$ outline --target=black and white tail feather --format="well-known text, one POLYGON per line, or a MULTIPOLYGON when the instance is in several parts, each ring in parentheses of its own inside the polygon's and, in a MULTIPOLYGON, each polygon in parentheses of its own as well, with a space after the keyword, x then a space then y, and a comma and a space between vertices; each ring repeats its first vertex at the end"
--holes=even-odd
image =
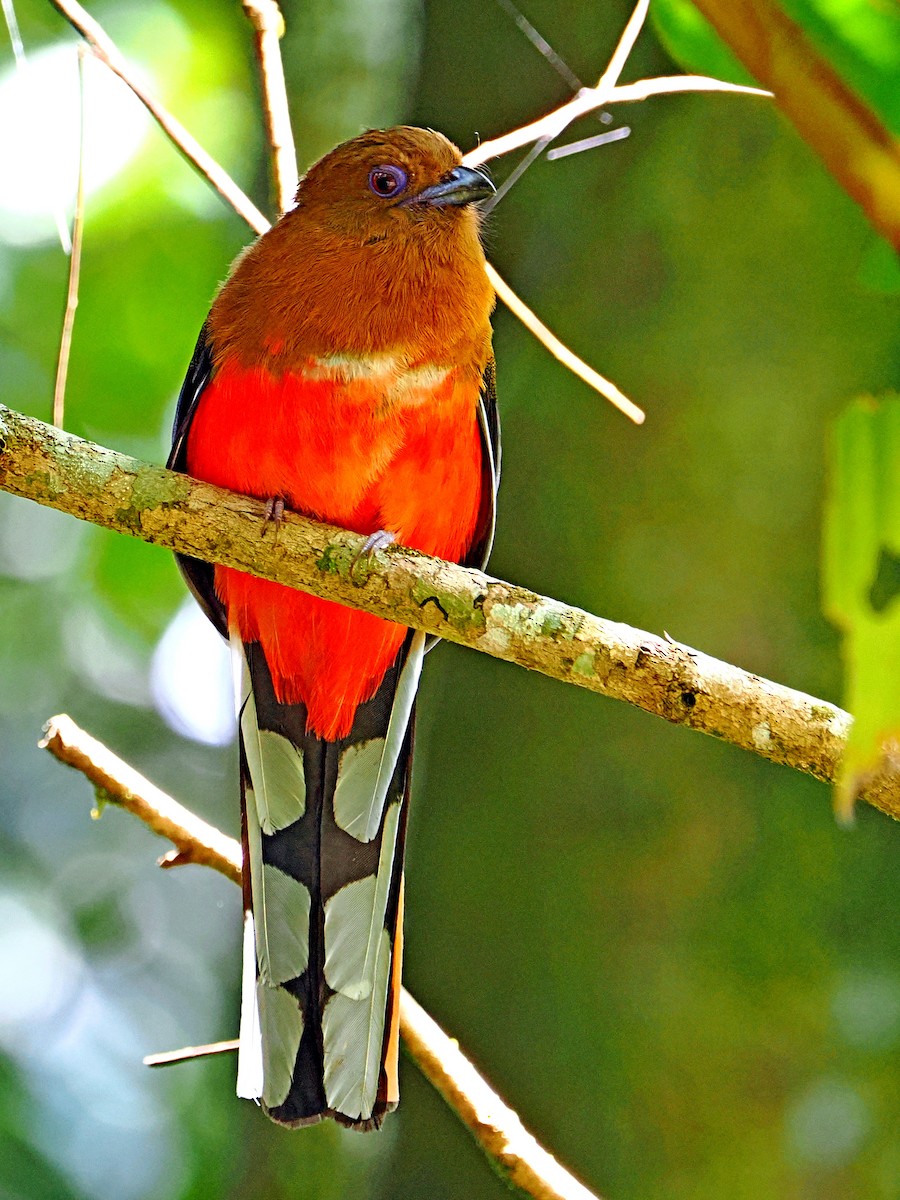
POLYGON ((245 860, 250 866, 245 921, 244 962, 237 1094, 261 1101, 270 1116, 287 1125, 304 1125, 328 1115, 353 1126, 377 1125, 396 1104, 396 1081, 385 1050, 398 997, 391 994, 398 981, 392 969, 400 906, 414 701, 423 662, 425 634, 411 633, 373 699, 360 706, 348 737, 329 743, 306 732, 306 713, 303 705, 282 705, 275 698, 265 660, 257 644, 236 647, 243 661, 240 725, 242 786, 245 820, 245 860))

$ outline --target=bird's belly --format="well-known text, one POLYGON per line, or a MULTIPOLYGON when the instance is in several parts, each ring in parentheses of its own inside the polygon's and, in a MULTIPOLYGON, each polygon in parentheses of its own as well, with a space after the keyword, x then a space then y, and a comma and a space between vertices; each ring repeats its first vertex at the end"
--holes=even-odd
MULTIPOLYGON (((338 383, 332 378, 238 369, 222 366, 200 400, 188 440, 187 467, 196 477, 264 499, 280 496, 290 508, 364 534, 386 528, 402 543, 449 560, 461 558, 473 541, 482 484, 481 444, 477 415, 477 386, 460 384, 453 374, 418 378, 406 388, 406 398, 391 398, 375 374, 338 383)), ((280 701, 307 705, 309 727, 324 738, 337 739, 348 732, 358 705, 372 696, 405 639, 406 627, 227 568, 216 568, 216 587, 228 613, 229 624, 244 640, 261 642, 280 701)))

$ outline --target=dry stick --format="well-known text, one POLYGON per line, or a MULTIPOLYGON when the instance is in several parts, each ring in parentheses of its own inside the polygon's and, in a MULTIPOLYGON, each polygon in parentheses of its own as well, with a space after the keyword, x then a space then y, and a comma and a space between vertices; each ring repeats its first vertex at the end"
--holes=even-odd
POLYGON ((608 104, 641 101, 653 95, 689 91, 718 91, 771 97, 771 93, 761 89, 734 84, 701 76, 656 77, 620 87, 618 80, 645 21, 649 7, 649 0, 638 0, 608 64, 594 88, 581 88, 573 99, 535 121, 499 137, 484 142, 464 156, 464 163, 475 166, 534 142, 555 139, 574 120, 608 104))
POLYGON ((498 1097, 460 1049, 456 1041, 450 1038, 408 992, 401 993, 400 1012, 401 1032, 407 1048, 420 1069, 471 1131, 489 1157, 499 1163, 511 1183, 540 1200, 598 1200, 594 1195, 557 1162, 525 1128, 517 1114, 498 1097))
POLYGON ((606 68, 598 81, 597 87, 614 87, 617 83, 645 22, 649 9, 649 0, 638 0, 606 68))
MULTIPOLYGON (((465 156, 464 160, 471 165, 479 164, 530 141, 547 140, 551 135, 558 136, 569 122, 593 108, 602 107, 607 96, 612 100, 622 71, 646 19, 650 0, 639 0, 608 64, 594 89, 581 89, 576 99, 582 98, 579 105, 575 101, 540 120, 541 132, 536 137, 528 136, 520 143, 515 141, 516 135, 525 133, 525 129, 514 131, 505 138, 485 143, 465 156)), ((488 274, 498 296, 521 322, 529 329, 560 362, 601 394, 635 423, 642 424, 646 414, 611 382, 586 364, 558 339, 522 301, 489 264, 488 274)), ((732 90, 732 85, 722 84, 724 90, 732 90)), ((535 125, 527 127, 530 132, 536 129, 535 125)))
POLYGON ((772 88, 778 106, 824 163, 837 182, 861 206, 872 225, 896 248, 900 250, 900 141, 882 123, 877 114, 844 82, 829 61, 820 54, 801 27, 795 24, 773 0, 693 0, 749 71, 762 83, 772 88))
POLYGON ((239 843, 205 822, 147 780, 100 742, 89 735, 65 714, 49 719, 39 747, 48 749, 60 760, 80 771, 99 789, 103 801, 110 801, 128 810, 156 833, 173 843, 175 849, 160 860, 160 865, 168 867, 190 863, 211 867, 239 885, 241 878, 241 851, 239 843))
POLYGON ((75 0, 50 0, 50 2, 89 43, 96 56, 130 88, 151 114, 170 140, 187 160, 204 176, 211 185, 253 229, 260 233, 267 229, 269 223, 261 212, 187 130, 150 92, 140 84, 124 57, 97 21, 75 0))
MULTIPOLYGON (((649 9, 649 0, 637 0, 636 6, 598 83, 598 87, 614 87, 641 31, 649 9)), ((484 208, 485 213, 489 211, 548 147, 564 126, 559 129, 552 129, 534 145, 531 150, 507 178, 484 208)), ((585 90, 581 84, 577 84, 575 91, 579 93, 585 90)), ((644 415, 641 411, 639 420, 633 417, 639 423, 643 423, 644 415)), ((598 376, 604 384, 609 382, 598 376)))
POLYGON ((280 213, 285 212, 292 204, 298 180, 298 169, 287 98, 280 44, 285 28, 283 16, 275 0, 242 0, 242 6, 254 28, 257 57, 259 62, 263 94, 263 107, 267 138, 272 151, 272 166, 276 196, 280 213))
POLYGON ((239 1048, 239 1039, 229 1039, 227 1040, 195 1046, 188 1046, 172 1051, 153 1054, 144 1056, 142 1061, 143 1065, 153 1068, 175 1065, 200 1058, 217 1056, 223 1054, 236 1052, 239 1048))
MULTIPOLYGON (((363 537, 287 512, 274 537, 259 537, 265 508, 261 502, 107 450, 0 406, 0 488, 194 557, 231 566, 417 628, 595 692, 623 700, 674 723, 701 731, 825 781, 834 781, 852 718, 838 707, 767 680, 662 637, 593 615, 481 573, 394 545, 357 563, 363 537)), ((862 781, 861 796, 900 820, 900 751, 890 744, 878 768, 862 781)))
POLYGON ((655 77, 609 88, 604 85, 585 89, 565 104, 529 124, 482 143, 463 157, 467 165, 476 166, 549 136, 556 137, 573 121, 597 109, 616 103, 640 102, 652 96, 688 92, 723 92, 771 98, 772 93, 762 89, 733 84, 703 76, 681 75, 668 77, 655 77))
POLYGON ((69 271, 66 304, 61 334, 53 401, 53 424, 58 428, 63 429, 65 393, 75 314, 78 305, 79 283, 84 221, 84 158, 85 136, 85 63, 86 47, 80 43, 78 50, 80 117, 77 184, 70 252, 69 271))
POLYGON ((519 297, 489 262, 486 273, 499 298, 510 310, 558 361, 597 391, 636 424, 643 424, 646 414, 612 382, 601 375, 581 359, 562 342, 519 297))
POLYGON ((638 0, 606 68, 594 88, 581 88, 573 99, 534 122, 494 139, 484 142, 464 156, 464 163, 475 166, 534 142, 555 139, 573 121, 609 103, 643 100, 654 94, 681 91, 722 91, 764 96, 771 96, 769 92, 699 76, 659 77, 620 87, 618 80, 645 22, 649 9, 649 0, 638 0))
MULTIPOLYGON (((446 1035, 404 988, 401 992, 400 1032, 414 1061, 508 1179, 537 1200, 599 1200, 552 1157, 524 1127, 517 1114, 504 1103, 461 1052, 457 1043, 446 1035)), ((48 720, 40 746, 83 773, 109 800, 135 815, 154 832, 174 843, 176 850, 159 860, 162 866, 191 862, 207 866, 239 884, 241 875, 241 849, 239 843, 197 817, 150 783, 63 714, 48 720)), ((235 1050, 237 1042, 226 1041, 149 1056, 144 1063, 160 1066, 235 1050)))

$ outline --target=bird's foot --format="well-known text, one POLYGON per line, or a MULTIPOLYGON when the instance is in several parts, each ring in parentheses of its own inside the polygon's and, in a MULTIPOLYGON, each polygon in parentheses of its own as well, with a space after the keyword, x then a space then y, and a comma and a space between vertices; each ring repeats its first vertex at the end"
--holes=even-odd
POLYGON ((277 526, 284 520, 285 506, 284 498, 275 496, 269 497, 266 502, 263 523, 260 535, 264 536, 271 525, 277 526))
POLYGON ((350 565, 350 578, 353 579, 355 568, 360 559, 365 557, 368 565, 371 561, 374 554, 379 550, 383 550, 396 540, 394 534, 386 530, 377 530, 367 536, 364 542, 354 556, 350 565))

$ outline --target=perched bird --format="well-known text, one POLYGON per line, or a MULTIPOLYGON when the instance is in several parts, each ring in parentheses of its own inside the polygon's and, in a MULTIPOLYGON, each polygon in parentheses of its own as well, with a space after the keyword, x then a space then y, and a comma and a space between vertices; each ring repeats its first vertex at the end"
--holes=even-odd
MULTIPOLYGON (((436 131, 401 127, 368 132, 339 146, 311 167, 298 186, 295 206, 239 258, 203 326, 179 399, 170 467, 262 499, 275 520, 284 507, 370 536, 367 548, 391 539, 429 554, 483 567, 492 541, 500 453, 490 323, 494 295, 485 270, 476 203, 495 191, 484 173, 462 166, 459 149, 436 131)), ((401 973, 403 870, 415 698, 427 638, 392 622, 229 569, 182 557, 179 564, 199 603, 241 657, 240 736, 245 922, 238 1094, 260 1100, 270 1118, 300 1127, 328 1116, 355 1128, 375 1128, 398 1101, 398 1008, 401 973)))

